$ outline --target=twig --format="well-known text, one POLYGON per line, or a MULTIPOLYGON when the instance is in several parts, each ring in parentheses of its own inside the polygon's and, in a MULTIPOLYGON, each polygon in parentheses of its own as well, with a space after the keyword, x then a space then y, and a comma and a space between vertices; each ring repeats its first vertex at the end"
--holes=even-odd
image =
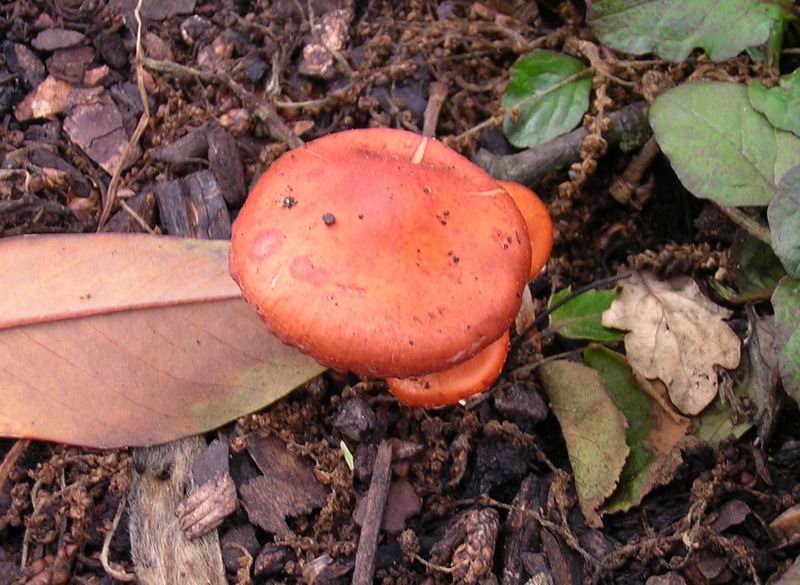
POLYGON ((718 208, 730 219, 740 227, 752 236, 760 240, 768 245, 772 245, 770 229, 765 225, 752 216, 737 208, 718 204, 718 208))
POLYGON ((372 584, 375 566, 375 557, 391 476, 391 467, 392 447, 388 441, 384 440, 379 445, 373 468, 372 478, 367 498, 367 507, 363 522, 356 555, 352 581, 352 585, 367 585, 372 584))
POLYGON ((503 373, 504 377, 508 375, 508 369, 513 361, 514 357, 533 330, 540 328, 547 318, 556 310, 587 291, 601 289, 620 280, 628 278, 632 275, 632 272, 626 272, 621 274, 598 280, 577 289, 563 299, 542 311, 531 324, 524 329, 514 340, 510 346, 503 373))
POLYGON ((636 188, 640 183, 642 178, 652 164, 660 152, 660 148, 655 138, 651 136, 638 153, 633 157, 624 171, 611 185, 609 192, 614 199, 623 204, 629 203, 636 188))
POLYGON ((587 68, 562 80, 555 84, 543 90, 534 93, 524 98, 517 104, 510 108, 501 108, 500 112, 456 136, 446 140, 446 144, 459 144, 468 138, 486 128, 498 126, 503 120, 506 114, 513 116, 518 115, 520 108, 530 103, 541 99, 559 90, 565 86, 576 81, 593 75, 595 70, 592 68, 587 68))
POLYGON ((526 376, 541 366, 549 362, 569 357, 584 350, 584 347, 579 347, 574 349, 547 356, 530 363, 528 363, 510 372, 509 377, 518 380, 526 376))
POLYGON ((276 112, 273 106, 260 100, 253 94, 234 80, 225 72, 217 72, 205 71, 189 67, 167 60, 156 60, 145 57, 141 60, 144 66, 156 72, 165 73, 181 78, 192 78, 207 82, 213 82, 227 85, 247 107, 253 110, 253 114, 260 120, 267 125, 275 137, 283 141, 292 148, 297 148, 305 143, 292 132, 280 115, 276 112))
POLYGON ((119 581, 128 582, 132 582, 137 578, 134 574, 118 570, 112 567, 109 562, 109 554, 110 544, 116 531, 125 508, 126 500, 124 494, 120 499, 117 509, 110 528, 104 537, 100 558, 101 563, 105 571, 113 578, 119 581))
POLYGON ((137 84, 140 100, 142 102, 143 112, 111 178, 96 231, 100 232, 110 217, 116 200, 116 196, 123 169, 129 161, 134 149, 138 144, 150 120, 149 99, 144 84, 144 71, 142 65, 143 52, 141 38, 142 23, 141 18, 141 11, 143 0, 138 0, 133 13, 137 23, 135 66, 137 77, 137 84))
POLYGON ((418 554, 415 553, 413 556, 414 560, 415 560, 421 564, 426 568, 431 571, 446 574, 453 574, 457 568, 453 567, 449 567, 436 564, 426 560, 418 554))
POLYGON ((498 126, 503 122, 504 114, 500 113, 484 120, 478 124, 453 137, 447 137, 444 142, 449 145, 458 145, 475 134, 478 133, 487 128, 493 128, 498 126))
POLYGON ((6 483, 11 472, 19 459, 29 445, 31 441, 27 439, 19 439, 13 444, 0 465, 0 493, 3 493, 6 483))
POLYGON ((429 95, 427 104, 424 113, 422 135, 426 137, 434 137, 436 134, 436 129, 443 104, 447 96, 448 90, 447 85, 442 82, 434 81, 429 86, 429 95))
POLYGON ((158 233, 134 210, 123 200, 120 200, 120 204, 121 208, 129 214, 132 218, 138 224, 148 233, 153 234, 158 233))
POLYGON ((274 107, 281 109, 292 109, 315 108, 324 106, 345 95, 356 85, 352 81, 340 89, 330 92, 323 98, 295 102, 291 101, 275 100, 273 102, 274 107))
MULTIPOLYGON (((476 162, 497 179, 511 180, 530 185, 535 183, 545 175, 580 160, 580 146, 589 132, 584 128, 579 128, 550 142, 512 155, 500 156, 481 150, 476 154, 476 162)), ((603 137, 610 145, 621 144, 628 150, 640 147, 652 134, 647 118, 647 103, 637 102, 609 115, 609 128, 603 133, 603 137)))

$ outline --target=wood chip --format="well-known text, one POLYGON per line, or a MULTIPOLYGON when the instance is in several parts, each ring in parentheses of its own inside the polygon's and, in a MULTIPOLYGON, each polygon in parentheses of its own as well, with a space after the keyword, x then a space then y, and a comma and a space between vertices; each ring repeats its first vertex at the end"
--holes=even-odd
POLYGON ((60 28, 51 28, 42 31, 34 38, 31 44, 38 50, 43 51, 55 51, 59 49, 66 49, 83 43, 86 38, 84 34, 77 31, 60 28))
MULTIPOLYGON (((411 484, 406 480, 399 480, 391 483, 389 487, 386 505, 381 522, 381 530, 389 534, 397 535, 406 529, 406 520, 418 514, 421 510, 422 502, 411 484)), ((361 497, 358 502, 354 515, 354 520, 359 526, 363 526, 367 510, 368 497, 361 497)))
POLYGON ((553 580, 556 585, 582 585, 583 581, 583 562, 579 555, 570 549, 561 540, 546 529, 542 529, 541 534, 543 552, 548 560, 552 572, 553 580))
MULTIPOLYGON (((154 20, 159 21, 164 20, 176 15, 190 14, 195 10, 196 0, 143 0, 141 10, 141 15, 144 20, 154 20)), ((137 4, 137 0, 111 0, 110 5, 119 10, 132 14, 137 4)))
POLYGON ((208 239, 229 239, 231 235, 231 220, 219 186, 211 172, 203 170, 177 180, 160 183, 152 188, 156 195, 162 226, 167 234, 208 239))
POLYGON ((85 103, 97 98, 102 94, 104 88, 77 88, 68 83, 49 76, 30 93, 15 107, 15 115, 18 121, 22 122, 37 119, 51 118, 63 112, 80 103, 85 103))
POLYGON ((229 473, 229 453, 228 444, 215 438, 213 442, 207 446, 195 459, 192 466, 192 473, 195 481, 199 486, 220 474, 229 473))
POLYGON ((508 535, 506 539, 503 552, 504 556, 502 580, 502 585, 521 585, 526 582, 525 571, 527 570, 529 575, 534 576, 533 572, 526 566, 525 553, 534 548, 540 537, 540 524, 532 519, 531 515, 544 507, 547 501, 548 486, 546 480, 534 475, 529 475, 522 483, 512 502, 512 510, 506 522, 508 535))
MULTIPOLYGON (((129 140, 122 115, 116 104, 107 93, 96 100, 76 105, 70 112, 64 122, 64 130, 72 141, 76 144, 94 161, 98 164, 110 175, 114 173, 122 159, 129 140)), ((137 146, 134 158, 128 161, 126 166, 132 163, 138 156, 140 152, 137 146)))
POLYGON ((59 79, 75 85, 82 84, 87 67, 94 61, 94 51, 91 47, 85 46, 57 50, 47 61, 47 67, 50 74, 59 79))
MULTIPOLYGON (((154 225, 155 219, 156 198, 154 193, 151 191, 136 195, 126 200, 127 205, 149 226, 154 225)), ((126 209, 119 209, 110 219, 103 228, 103 232, 142 233, 146 231, 142 225, 126 209)))
POLYGON ((198 128, 190 129, 185 135, 171 143, 156 149, 153 153, 153 157, 157 160, 170 163, 183 163, 194 159, 205 158, 208 150, 208 125, 204 125, 198 128))
POLYGON ((243 553, 242 549, 246 550, 248 554, 255 558, 259 551, 260 546, 257 540, 254 527, 250 524, 246 524, 230 528, 221 539, 222 555, 225 566, 229 572, 234 573, 239 569, 239 560, 243 553))
POLYGON ((285 519, 305 514, 322 506, 327 496, 327 489, 317 481, 311 466, 306 460, 291 453, 282 442, 274 438, 262 438, 251 434, 247 439, 248 451, 258 467, 265 474, 240 485, 240 492, 243 505, 251 522, 268 532, 280 537, 286 536, 291 532, 285 519))
POLYGON ((27 46, 9 41, 2 42, 2 51, 9 69, 15 74, 22 77, 30 88, 34 88, 40 84, 46 77, 46 71, 43 63, 27 46))
POLYGON ((220 187, 224 198, 229 205, 237 207, 243 203, 247 194, 243 165, 236 140, 223 128, 218 125, 213 125, 210 130, 207 137, 208 141, 208 156, 210 169, 215 176, 220 187))

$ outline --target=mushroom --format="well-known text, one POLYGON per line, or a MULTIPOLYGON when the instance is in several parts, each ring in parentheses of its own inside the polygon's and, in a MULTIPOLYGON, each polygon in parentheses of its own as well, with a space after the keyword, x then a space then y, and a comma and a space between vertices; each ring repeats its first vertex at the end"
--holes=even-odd
POLYGON ((535 278, 546 265, 551 255, 553 244, 553 223, 546 206, 536 194, 536 193, 524 185, 513 181, 501 180, 500 184, 512 197, 523 216, 527 226, 532 250, 531 261, 530 279, 535 278))
MULTIPOLYGON (((447 405, 480 393, 488 389, 501 373, 508 353, 510 335, 507 330, 503 336, 473 357, 453 368, 424 376, 405 378, 387 378, 386 382, 390 390, 405 403, 413 406, 428 407, 447 405)), ((552 220, 545 205, 532 190, 521 184, 511 181, 499 181, 499 183, 513 198, 525 220, 532 249, 529 279, 533 279, 542 271, 550 256, 553 244, 552 220)))
POLYGON ((531 267, 531 246, 524 217, 505 189, 485 171, 436 140, 398 129, 362 129, 335 133, 313 141, 282 156, 258 179, 234 224, 229 267, 246 300, 255 305, 268 328, 284 342, 299 348, 327 367, 369 376, 399 379, 438 373, 441 379, 462 368, 491 383, 499 372, 508 344, 508 330, 518 310, 531 267), (479 353, 502 356, 492 375, 478 372, 465 361, 479 353))

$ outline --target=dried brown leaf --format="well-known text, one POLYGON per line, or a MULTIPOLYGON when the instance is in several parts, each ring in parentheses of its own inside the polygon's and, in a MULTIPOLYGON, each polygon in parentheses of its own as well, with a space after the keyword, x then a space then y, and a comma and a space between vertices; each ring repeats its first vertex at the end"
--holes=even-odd
POLYGON ((0 435, 27 437, 101 447, 154 444, 209 430, 235 418, 265 406, 323 370, 319 365, 270 335, 252 308, 244 302, 227 272, 227 242, 192 240, 136 234, 98 234, 94 235, 27 237, 0 240, 0 274, 7 285, 0 299, 0 393, 0 435))
POLYGON ((619 285, 621 291, 610 308, 603 313, 602 322, 604 326, 626 330, 625 347, 631 365, 649 379, 660 379, 667 387, 671 400, 682 413, 691 415, 699 414, 717 395, 717 376, 715 366, 732 369, 738 366, 740 359, 740 340, 724 321, 731 313, 705 297, 692 278, 681 277, 665 281, 658 280, 652 273, 643 272, 634 274, 619 285))

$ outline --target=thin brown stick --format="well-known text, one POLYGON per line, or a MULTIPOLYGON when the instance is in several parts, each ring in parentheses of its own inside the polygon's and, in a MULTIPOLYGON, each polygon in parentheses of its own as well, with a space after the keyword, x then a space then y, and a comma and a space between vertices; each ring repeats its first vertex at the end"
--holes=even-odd
POLYGON ((4 491, 5 485, 11 472, 31 441, 27 439, 19 439, 13 444, 0 465, 0 494, 4 491))
POLYGON ((651 137, 644 145, 640 151, 633 157, 628 165, 621 175, 615 180, 609 189, 609 193, 619 202, 623 204, 629 203, 636 188, 640 183, 642 178, 657 157, 661 151, 655 137, 651 137))
POLYGON ((169 74, 179 78, 186 78, 197 79, 204 82, 209 82, 227 85, 247 107, 251 109, 256 117, 268 126, 269 130, 276 138, 281 140, 292 148, 297 148, 305 143, 292 132, 283 119, 275 110, 273 106, 260 100, 252 93, 237 82, 226 72, 217 72, 205 71, 186 66, 167 60, 157 60, 144 57, 141 61, 145 67, 156 72, 169 74))
POLYGON ((121 208, 131 216, 134 221, 138 224, 148 233, 153 235, 158 233, 133 209, 123 200, 120 200, 120 204, 121 208))
POLYGON ((104 569, 110 576, 116 580, 126 582, 132 582, 137 578, 134 574, 125 572, 124 570, 118 570, 112 567, 108 559, 109 555, 110 544, 116 531, 125 508, 126 498, 124 495, 120 500, 110 528, 104 537, 100 558, 101 563, 104 569))
POLYGON ((137 84, 139 95, 143 108, 143 112, 118 164, 113 173, 106 195, 96 231, 100 232, 110 217, 116 200, 116 195, 123 170, 130 159, 134 149, 138 144, 150 120, 149 99, 144 84, 144 72, 142 64, 143 52, 141 38, 142 23, 141 18, 141 9, 143 0, 138 0, 133 13, 137 23, 135 66, 137 77, 137 84))
POLYGON ((367 508, 362 525, 356 556, 352 582, 353 585, 368 585, 372 583, 375 567, 375 559, 380 531, 390 483, 392 450, 391 444, 384 439, 379 445, 373 468, 372 478, 367 498, 367 508))
POLYGON ((436 129, 443 105, 447 96, 448 88, 446 84, 442 82, 434 81, 429 86, 429 95, 423 118, 423 124, 422 135, 426 137, 435 137, 436 133, 436 129))
POLYGON ((539 329, 554 311, 588 291, 602 289, 621 280, 629 278, 632 274, 630 271, 624 273, 601 279, 575 290, 565 298, 554 304, 541 312, 531 324, 518 334, 510 346, 503 373, 504 378, 508 375, 510 366, 514 357, 528 337, 534 329, 539 329))
POLYGON ((771 246, 771 233, 769 227, 765 225, 757 219, 741 210, 737 208, 718 204, 718 208, 730 219, 749 234, 767 244, 771 246))
POLYGON ((541 99, 559 90, 569 84, 594 74, 594 68, 587 68, 560 81, 549 87, 525 97, 521 102, 511 108, 501 108, 500 112, 456 136, 447 139, 446 143, 450 145, 463 143, 463 141, 486 128, 499 126, 502 122, 506 113, 514 114, 523 106, 527 104, 541 99))

